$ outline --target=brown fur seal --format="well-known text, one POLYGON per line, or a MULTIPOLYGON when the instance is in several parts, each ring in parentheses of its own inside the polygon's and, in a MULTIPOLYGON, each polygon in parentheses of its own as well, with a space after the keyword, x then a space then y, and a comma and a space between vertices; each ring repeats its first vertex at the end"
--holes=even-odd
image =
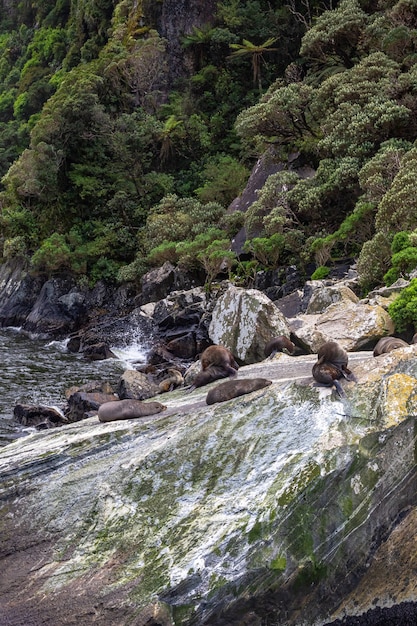
POLYGON ((206 402, 209 406, 215 403, 222 402, 244 395, 271 385, 273 381, 263 378, 256 378, 252 379, 230 380, 219 385, 209 391, 206 398, 206 402))
POLYGON ((289 338, 283 335, 282 336, 278 336, 270 340, 266 345, 264 349, 264 353, 265 357, 273 357, 278 352, 285 352, 289 354, 294 354, 295 346, 293 342, 291 342, 289 338))
POLYGON ((204 350, 200 358, 203 371, 212 366, 220 367, 226 372, 226 376, 230 375, 235 376, 239 367, 230 351, 223 346, 217 345, 212 345, 204 350))
POLYGON ((177 369, 173 368, 168 368, 167 372, 168 376, 161 381, 158 386, 159 388, 159 392, 163 393, 171 391, 175 388, 181 386, 184 382, 183 376, 177 369))
POLYGON ((322 358, 326 361, 334 364, 340 367, 347 366, 348 362, 348 355, 346 351, 336 342, 332 341, 328 341, 321 346, 318 351, 318 359, 322 358))
POLYGON ((349 380, 356 380, 354 375, 348 367, 348 353, 336 342, 330 341, 323 344, 318 351, 318 358, 323 363, 327 363, 331 364, 341 371, 341 375, 339 378, 344 377, 349 380))
POLYGON ((327 386, 334 386, 340 396, 344 396, 344 392, 338 380, 344 377, 349 380, 356 380, 354 375, 348 367, 348 353, 336 342, 330 341, 323 344, 318 351, 318 359, 312 369, 313 378, 318 382, 327 386))
POLYGON ((192 384, 189 391, 208 384, 216 380, 230 376, 235 377, 239 367, 230 351, 225 347, 217 345, 213 345, 205 349, 200 358, 202 367, 202 371, 197 375, 192 384))
POLYGON ((312 369, 312 374, 314 379, 318 382, 326 386, 334 386, 339 395, 342 397, 345 395, 343 390, 338 380, 343 377, 343 371, 331 363, 325 362, 321 357, 314 365, 312 369))
POLYGON ((382 354, 391 352, 396 349, 409 346, 409 344, 403 340, 399 338, 391 337, 384 337, 379 340, 376 345, 373 352, 373 356, 376 357, 382 354))
POLYGON ((134 399, 126 399, 116 401, 103 403, 98 410, 98 417, 100 422, 107 422, 119 420, 133 419, 159 413, 167 408, 166 406, 158 402, 145 402, 134 399))

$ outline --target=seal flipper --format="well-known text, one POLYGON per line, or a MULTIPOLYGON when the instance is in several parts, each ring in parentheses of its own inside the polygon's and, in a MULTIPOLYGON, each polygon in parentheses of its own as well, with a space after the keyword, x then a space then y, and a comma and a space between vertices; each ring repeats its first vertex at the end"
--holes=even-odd
POLYGON ((333 382, 334 387, 335 387, 338 394, 341 398, 345 397, 345 393, 341 385, 337 379, 334 379, 333 382))

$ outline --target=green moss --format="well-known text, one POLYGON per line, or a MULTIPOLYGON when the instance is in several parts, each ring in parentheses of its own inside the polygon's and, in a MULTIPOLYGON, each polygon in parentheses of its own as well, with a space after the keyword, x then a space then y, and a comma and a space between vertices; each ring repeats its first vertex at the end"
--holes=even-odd
POLYGON ((294 588, 297 590, 307 589, 316 584, 325 578, 327 574, 327 566, 323 563, 313 560, 303 565, 299 571, 294 582, 294 588))
POLYGON ((287 561, 285 557, 279 556, 281 557, 277 557, 271 561, 269 567, 273 570, 284 571, 286 567, 287 561))
POLYGON ((248 534, 248 540, 249 544, 253 543, 257 540, 261 538, 262 534, 262 524, 260 521, 256 521, 252 528, 251 529, 248 534))

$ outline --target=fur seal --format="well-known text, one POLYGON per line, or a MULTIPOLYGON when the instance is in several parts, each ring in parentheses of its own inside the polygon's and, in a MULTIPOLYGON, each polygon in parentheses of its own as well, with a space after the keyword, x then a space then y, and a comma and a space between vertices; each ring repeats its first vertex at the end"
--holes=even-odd
POLYGON ((276 337, 272 339, 265 345, 264 352, 265 357, 269 357, 273 358, 277 352, 284 352, 290 354, 294 354, 295 346, 293 342, 291 342, 289 338, 283 335, 276 337))
POLYGON ((384 337, 379 340, 376 345, 373 352, 373 356, 376 357, 382 354, 391 352, 396 349, 410 346, 407 342, 399 338, 391 337, 384 337))
POLYGON ((180 371, 174 368, 168 368, 167 372, 168 376, 161 381, 158 386, 159 390, 159 393, 163 393, 171 391, 175 388, 181 386, 184 382, 183 376, 180 371))
POLYGON ((330 341, 323 344, 318 351, 318 359, 312 369, 313 378, 318 382, 327 386, 334 386, 341 397, 345 394, 338 380, 344 377, 348 380, 356 380, 354 375, 348 367, 348 353, 336 342, 330 341))
POLYGON ((200 358, 202 369, 197 375, 192 384, 189 391, 208 384, 216 380, 230 376, 234 377, 237 376, 237 371, 239 367, 230 351, 223 346, 217 345, 212 345, 204 350, 200 358))
POLYGON ((133 419, 159 413, 167 408, 166 406, 158 402, 145 402, 134 399, 123 399, 101 404, 98 410, 98 417, 100 422, 107 422, 119 420, 133 419))
POLYGON ((322 357, 313 365, 312 372, 313 378, 318 382, 326 386, 334 386, 339 394, 342 398, 345 394, 340 384, 338 379, 343 378, 343 373, 341 369, 330 363, 325 361, 322 357))
POLYGON ((249 379, 230 380, 222 383, 209 391, 206 398, 207 405, 211 405, 215 403, 222 402, 244 395, 271 385, 273 381, 263 378, 255 378, 249 379))
POLYGON ((228 375, 235 376, 239 366, 236 362, 231 352, 223 346, 217 345, 212 345, 204 350, 200 358, 203 371, 212 366, 223 368, 224 371, 227 372, 226 376, 228 375))

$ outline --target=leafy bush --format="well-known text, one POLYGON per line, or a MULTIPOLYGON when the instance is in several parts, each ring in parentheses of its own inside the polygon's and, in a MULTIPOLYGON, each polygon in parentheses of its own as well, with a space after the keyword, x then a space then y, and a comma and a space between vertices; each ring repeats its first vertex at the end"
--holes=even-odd
POLYGON ((3 259, 9 260, 13 258, 22 257, 26 256, 27 250, 24 236, 17 236, 13 238, 5 240, 3 246, 3 259))
POLYGON ((231 156, 219 154, 209 160, 203 170, 202 177, 206 182, 194 192, 202 203, 217 202, 226 207, 237 197, 245 185, 249 175, 248 169, 242 164, 231 156))
POLYGON ((311 276, 311 280, 320 280, 324 279, 328 276, 330 272, 330 268, 325 266, 321 266, 317 268, 316 269, 311 276))
POLYGON ((417 247, 412 242, 416 243, 415 238, 416 233, 410 233, 402 231, 394 236, 391 246, 392 255, 391 262, 392 266, 384 276, 384 280, 385 284, 390 285, 401 277, 408 277, 410 273, 417 267, 417 247))
POLYGON ((285 238, 283 234, 276 233, 270 237, 258 237, 245 241, 244 250, 251 253, 264 267, 272 268, 276 267, 285 247, 285 238))
POLYGON ((412 325, 415 330, 417 327, 417 279, 412 279, 409 286, 402 290, 402 291, 396 300, 388 306, 388 312, 394 322, 396 331, 398 332, 402 332, 406 330, 408 325, 412 325))
POLYGON ((70 268, 71 262, 71 251, 66 241, 65 236, 54 232, 51 236, 46 239, 32 257, 31 262, 31 266, 37 271, 44 272, 50 275, 57 271, 70 268))

